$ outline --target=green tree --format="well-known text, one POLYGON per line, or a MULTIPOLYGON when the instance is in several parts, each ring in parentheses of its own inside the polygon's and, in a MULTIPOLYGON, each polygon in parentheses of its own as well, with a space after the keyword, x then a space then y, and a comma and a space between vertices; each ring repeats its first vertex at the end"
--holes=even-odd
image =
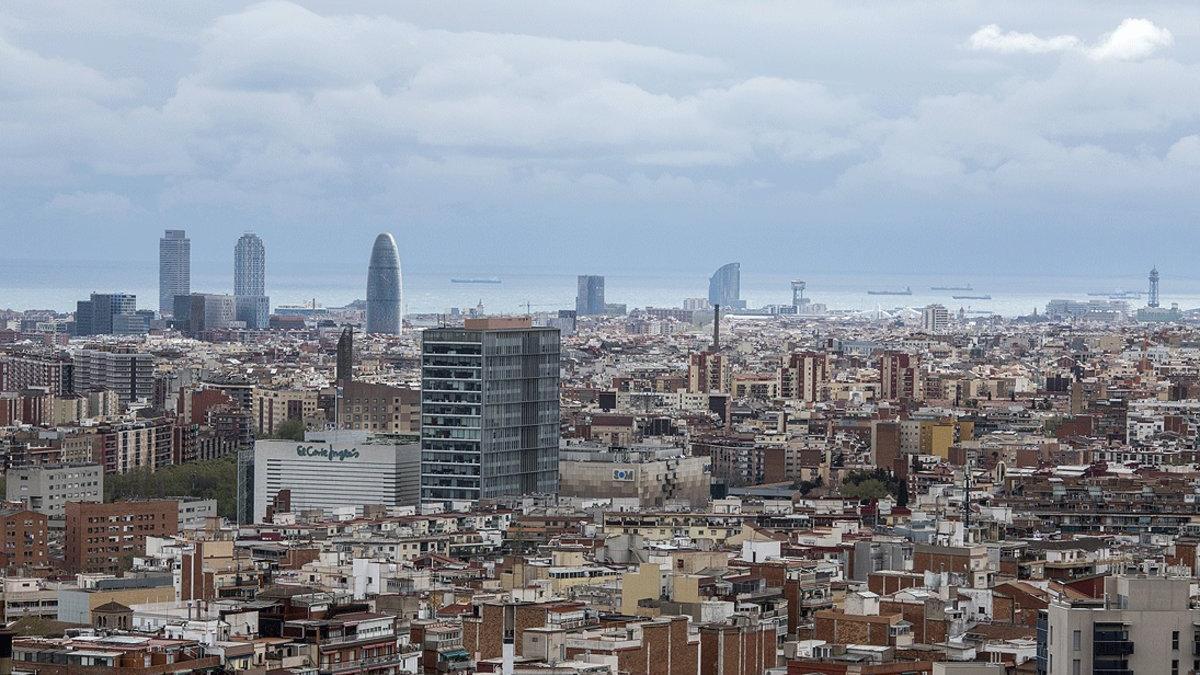
POLYGON ((847 473, 843 479, 840 493, 845 496, 863 499, 879 499, 890 495, 896 500, 897 504, 903 506, 907 504, 907 484, 892 472, 882 468, 876 468, 872 470, 855 469, 847 473))
POLYGON ((843 485, 842 494, 845 496, 861 499, 882 499, 891 496, 891 492, 887 484, 877 479, 872 478, 856 483, 843 485))
POLYGON ((304 441, 305 427, 303 421, 299 420, 288 420, 281 423, 278 427, 275 436, 277 438, 303 442, 304 441))
POLYGON ((135 499, 153 499, 185 496, 217 500, 218 515, 229 518, 236 517, 236 457, 230 457, 165 467, 155 472, 145 469, 140 469, 123 474, 116 474, 105 477, 105 502, 135 499))

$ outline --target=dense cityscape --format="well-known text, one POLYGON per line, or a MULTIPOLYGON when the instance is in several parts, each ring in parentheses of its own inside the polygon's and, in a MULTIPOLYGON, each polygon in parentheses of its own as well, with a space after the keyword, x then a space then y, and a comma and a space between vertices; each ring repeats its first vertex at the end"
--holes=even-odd
POLYGON ((1200 4, 1193 1, 655 0, 3 0, 0 24, 0 675, 1200 675, 1200 280, 1194 250, 1200 206, 1200 4))
MULTIPOLYGON (((71 312, 29 309, 0 313, 0 435, 7 499, 2 515, 3 611, 12 672, 495 673, 533 675, 802 675, 812 673, 1009 673, 1076 672, 1193 671, 1200 646, 1200 612, 1191 600, 1200 561, 1200 347, 1194 314, 1161 301, 1170 279, 1150 270, 1145 290, 1057 300, 1025 317, 982 316, 954 306, 972 287, 942 288, 948 303, 861 312, 828 308, 802 279, 790 284, 791 303, 749 308, 740 295, 740 263, 722 265, 702 291, 672 307, 631 307, 606 296, 604 275, 579 275, 575 307, 501 315, 474 308, 405 316, 400 256, 393 235, 383 232, 363 254, 365 299, 340 308, 270 305, 264 240, 247 232, 233 246, 232 294, 193 291, 189 233, 168 229, 160 240, 157 309, 127 292, 92 293, 71 312)), ((503 284, 502 277, 454 279, 461 284, 503 284)), ((904 297, 911 288, 874 291, 904 297)))

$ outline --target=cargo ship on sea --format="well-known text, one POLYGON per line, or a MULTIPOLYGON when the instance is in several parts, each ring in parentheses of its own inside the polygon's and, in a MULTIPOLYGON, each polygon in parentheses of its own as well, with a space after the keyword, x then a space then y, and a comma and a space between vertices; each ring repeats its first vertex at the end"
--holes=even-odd
POLYGON ((952 295, 951 298, 958 300, 991 300, 992 296, 985 294, 981 294, 979 295, 952 295))
POLYGON ((910 287, 906 286, 903 290, 868 290, 867 295, 893 296, 902 296, 913 295, 910 287))
POLYGON ((964 291, 969 292, 974 290, 972 286, 968 285, 962 286, 934 286, 930 287, 930 291, 964 291))
POLYGON ((450 283, 461 284, 498 284, 502 283, 501 279, 497 277, 481 277, 477 278, 452 278, 450 283))

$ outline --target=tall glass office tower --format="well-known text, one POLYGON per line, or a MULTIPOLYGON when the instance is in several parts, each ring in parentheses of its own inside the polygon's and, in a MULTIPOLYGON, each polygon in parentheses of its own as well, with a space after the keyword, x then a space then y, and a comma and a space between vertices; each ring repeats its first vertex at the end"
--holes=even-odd
POLYGON ((401 331, 402 323, 402 290, 400 264, 395 240, 390 233, 383 233, 378 235, 374 243, 368 270, 366 301, 366 333, 398 335, 401 331))
POLYGON ((468 501, 535 493, 548 494, 557 492, 558 472, 560 334, 557 328, 533 327, 529 317, 466 319, 463 328, 433 328, 422 331, 422 389, 421 394, 422 502, 468 501))
POLYGON ((265 248, 261 239, 253 233, 246 233, 241 236, 235 246, 234 287, 237 320, 245 322, 247 328, 262 329, 267 327, 269 316, 269 300, 265 293, 265 248))
POLYGON ((174 306, 174 296, 179 295, 186 295, 190 293, 190 239, 187 238, 185 230, 166 230, 164 236, 160 239, 159 310, 160 314, 170 314, 174 306))
POLYGON ((605 289, 605 277, 598 275, 578 275, 577 282, 576 315, 581 316, 602 315, 606 312, 605 289))

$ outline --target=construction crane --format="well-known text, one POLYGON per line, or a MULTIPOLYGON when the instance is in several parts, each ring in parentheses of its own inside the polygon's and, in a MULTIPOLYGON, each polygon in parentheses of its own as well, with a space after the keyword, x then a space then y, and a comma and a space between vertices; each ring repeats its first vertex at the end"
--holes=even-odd
POLYGON ((556 303, 532 303, 528 300, 517 307, 524 307, 526 314, 532 314, 532 307, 556 307, 560 306, 556 303))

